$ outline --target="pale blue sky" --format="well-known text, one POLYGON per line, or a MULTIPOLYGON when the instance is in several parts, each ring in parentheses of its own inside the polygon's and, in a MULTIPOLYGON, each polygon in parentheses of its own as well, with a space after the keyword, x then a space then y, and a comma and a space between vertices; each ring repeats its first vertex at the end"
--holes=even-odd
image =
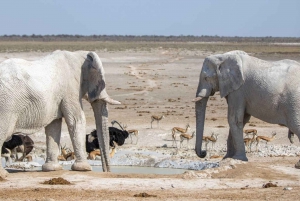
POLYGON ((104 0, 11 0, 7 0, 0 3, 0 35, 9 34, 27 35, 36 34, 50 34, 109 35, 113 34, 118 35, 193 35, 246 36, 300 37, 300 0, 104 0))

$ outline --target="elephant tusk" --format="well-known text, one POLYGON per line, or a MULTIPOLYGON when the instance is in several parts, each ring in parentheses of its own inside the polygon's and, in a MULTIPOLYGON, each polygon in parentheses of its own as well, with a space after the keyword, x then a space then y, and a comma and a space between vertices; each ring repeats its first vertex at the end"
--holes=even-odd
POLYGON ((118 105, 122 103, 109 97, 107 97, 103 99, 106 103, 108 103, 112 105, 118 105))
POLYGON ((197 102, 203 99, 203 97, 197 97, 193 99, 192 102, 197 102))

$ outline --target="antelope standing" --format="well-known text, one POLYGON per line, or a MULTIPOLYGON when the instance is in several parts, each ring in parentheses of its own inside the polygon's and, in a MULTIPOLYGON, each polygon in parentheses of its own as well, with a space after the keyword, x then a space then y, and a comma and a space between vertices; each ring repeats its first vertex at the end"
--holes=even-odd
POLYGON ((185 129, 183 128, 177 127, 173 127, 172 130, 172 135, 173 143, 172 145, 173 147, 175 142, 176 146, 177 148, 176 137, 176 133, 181 133, 179 134, 186 133, 187 133, 188 129, 189 131, 190 126, 191 125, 187 124, 185 129))
POLYGON ((218 135, 220 134, 214 134, 216 133, 212 132, 211 136, 203 136, 202 141, 206 142, 205 143, 206 150, 207 150, 207 146, 211 141, 212 145, 212 149, 213 149, 218 138, 218 135))
POLYGON ((127 130, 127 125, 123 125, 124 129, 129 133, 131 141, 131 145, 133 143, 132 138, 133 134, 136 138, 136 143, 135 143, 136 145, 138 141, 138 137, 139 131, 135 129, 133 129, 127 130))
MULTIPOLYGON (((250 152, 252 152, 251 148, 253 143, 256 141, 257 135, 256 133, 258 132, 252 132, 252 136, 253 134, 252 138, 244 138, 244 142, 246 149, 246 150, 248 153, 250 149, 250 152)), ((246 135, 249 135, 250 133, 247 134, 245 131, 246 135)))
POLYGON ((262 136, 257 136, 256 139, 256 151, 258 151, 258 145, 260 141, 265 141, 267 146, 268 142, 270 142, 274 140, 276 135, 276 132, 273 131, 272 133, 272 137, 262 136))
POLYGON ((60 161, 66 161, 66 159, 64 155, 65 153, 66 155, 66 150, 65 149, 66 145, 62 147, 61 145, 60 148, 61 154, 56 158, 60 161))
POLYGON ((157 115, 152 115, 151 118, 151 129, 152 127, 152 123, 153 121, 157 121, 158 129, 159 127, 159 121, 163 119, 164 118, 166 117, 163 115, 161 117, 155 116, 157 115))
POLYGON ((193 138, 195 134, 195 131, 193 131, 192 135, 190 135, 186 133, 184 133, 180 134, 180 149, 182 145, 182 142, 185 140, 187 140, 187 147, 190 148, 188 147, 189 141, 189 140, 193 138))
POLYGON ((255 135, 253 134, 257 135, 257 130, 255 129, 245 129, 244 132, 248 138, 249 134, 252 134, 255 135))

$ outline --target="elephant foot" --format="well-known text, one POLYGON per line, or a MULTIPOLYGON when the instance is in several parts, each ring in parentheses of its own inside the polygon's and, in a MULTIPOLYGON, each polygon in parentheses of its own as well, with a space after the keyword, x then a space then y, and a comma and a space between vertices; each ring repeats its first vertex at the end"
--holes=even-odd
POLYGON ((231 158, 244 161, 248 161, 248 159, 245 154, 241 154, 239 155, 235 155, 231 158))
POLYGON ((49 162, 45 163, 42 167, 42 171, 46 171, 45 172, 49 171, 53 171, 62 170, 63 169, 61 165, 59 163, 55 162, 49 162))
POLYGON ((77 171, 91 171, 92 169, 90 165, 87 161, 75 161, 71 168, 72 170, 77 171))
POLYGON ((300 161, 299 161, 295 164, 295 168, 300 169, 300 161))
POLYGON ((0 178, 4 178, 3 179, 7 177, 9 173, 4 169, 0 167, 0 178))

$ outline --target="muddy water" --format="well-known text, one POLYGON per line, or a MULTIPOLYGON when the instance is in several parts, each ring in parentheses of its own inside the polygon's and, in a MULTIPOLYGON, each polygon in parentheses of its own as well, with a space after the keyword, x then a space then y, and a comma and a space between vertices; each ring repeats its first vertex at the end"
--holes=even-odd
MULTIPOLYGON (((131 166, 111 166, 111 172, 116 173, 126 173, 126 174, 130 173, 135 174, 133 173, 140 174, 160 174, 164 175, 181 174, 188 170, 182 169, 164 168, 147 167, 131 166)), ((102 166, 92 166, 92 170, 96 172, 102 172, 102 166)), ((62 167, 66 170, 70 170, 71 169, 71 165, 65 165, 62 167)))
MULTIPOLYGON (((164 175, 181 174, 188 170, 184 169, 164 168, 147 167, 135 166, 111 166, 111 172, 115 173, 134 174, 160 174, 164 175)), ((11 167, 7 168, 5 168, 9 171, 15 169, 21 169, 24 171, 41 171, 42 169, 41 164, 39 163, 33 163, 30 165, 32 163, 21 162, 15 162, 17 163, 13 163, 11 167)), ((92 171, 98 172, 102 172, 102 166, 96 165, 92 165, 92 171)), ((66 165, 62 165, 63 169, 67 170, 71 170, 71 165, 73 164, 64 164, 66 165)), ((5 161, 2 161, 2 167, 5 167, 5 161)))

